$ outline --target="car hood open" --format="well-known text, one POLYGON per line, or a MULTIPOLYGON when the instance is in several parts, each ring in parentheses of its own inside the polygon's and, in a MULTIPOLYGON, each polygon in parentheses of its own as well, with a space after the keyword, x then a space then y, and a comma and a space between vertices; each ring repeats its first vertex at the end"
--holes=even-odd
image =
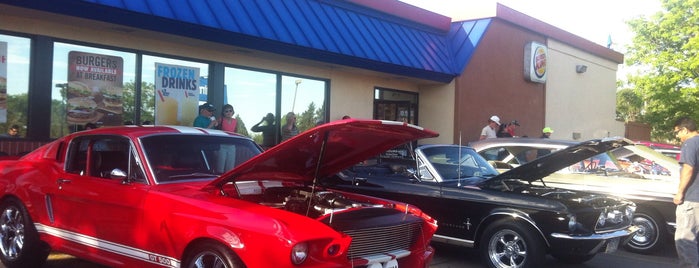
POLYGON ((611 138, 597 139, 585 141, 554 152, 517 167, 493 177, 488 180, 490 182, 499 180, 516 179, 527 181, 533 181, 541 179, 553 173, 583 160, 613 149, 633 144, 633 141, 619 137, 613 137, 611 138))
POLYGON ((310 182, 317 178, 322 178, 336 173, 371 157, 402 144, 419 139, 439 136, 436 132, 406 123, 392 121, 348 119, 335 121, 315 127, 277 145, 245 162, 211 182, 208 186, 218 187, 228 182, 237 181, 264 180, 281 180, 285 181, 310 182))

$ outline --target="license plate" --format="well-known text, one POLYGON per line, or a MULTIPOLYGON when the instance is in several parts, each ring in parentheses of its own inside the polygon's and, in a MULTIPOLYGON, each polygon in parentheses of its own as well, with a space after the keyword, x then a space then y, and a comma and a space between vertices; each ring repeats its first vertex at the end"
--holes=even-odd
POLYGON ((605 253, 611 253, 616 251, 618 249, 619 241, 620 243, 620 238, 617 237, 612 239, 607 242, 605 253))

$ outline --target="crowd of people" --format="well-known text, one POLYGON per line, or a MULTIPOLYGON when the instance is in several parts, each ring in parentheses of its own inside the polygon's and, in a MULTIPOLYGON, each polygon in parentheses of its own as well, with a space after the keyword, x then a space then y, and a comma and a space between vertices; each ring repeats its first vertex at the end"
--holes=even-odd
MULTIPOLYGON (((482 128, 479 139, 481 140, 485 139, 494 138, 519 137, 516 133, 517 128, 521 126, 518 120, 513 120, 508 123, 501 123, 500 116, 494 115, 488 118, 487 125, 482 128)), ((549 127, 544 127, 542 131, 540 138, 550 138, 551 134, 553 133, 553 129, 549 127)))

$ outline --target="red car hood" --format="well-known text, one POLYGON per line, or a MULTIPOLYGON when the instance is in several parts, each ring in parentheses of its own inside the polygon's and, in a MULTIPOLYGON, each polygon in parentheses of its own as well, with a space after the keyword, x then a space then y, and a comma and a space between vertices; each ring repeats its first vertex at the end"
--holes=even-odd
POLYGON ((331 175, 355 165, 361 161, 404 143, 424 138, 436 137, 440 134, 433 131, 405 123, 390 121, 349 119, 336 121, 321 125, 304 132, 276 146, 249 160, 211 182, 209 186, 218 187, 228 182, 237 181, 264 180, 280 180, 302 182, 312 182, 316 176, 320 178, 331 175))

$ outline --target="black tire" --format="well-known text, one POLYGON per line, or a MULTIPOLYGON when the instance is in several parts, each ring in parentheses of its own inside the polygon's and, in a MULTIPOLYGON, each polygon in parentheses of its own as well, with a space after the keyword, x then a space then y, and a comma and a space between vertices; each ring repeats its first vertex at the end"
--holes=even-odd
POLYGON ((655 252, 660 248, 664 246, 665 242, 668 238, 668 233, 662 225, 665 221, 663 217, 655 211, 646 209, 639 209, 634 213, 633 224, 641 228, 636 234, 633 235, 633 236, 625 246, 626 250, 636 253, 645 254, 650 254, 655 252))
POLYGON ((17 200, 13 198, 6 198, 0 205, 0 259, 5 266, 9 268, 20 267, 41 267, 45 263, 50 251, 47 245, 39 240, 39 235, 25 207, 17 200))
POLYGON ((552 254, 552 256, 558 260, 560 262, 568 264, 578 264, 583 263, 592 259, 597 254, 581 255, 568 255, 552 254))
POLYGON ((245 266, 235 253, 222 244, 211 241, 196 243, 187 253, 184 259, 183 267, 190 268, 241 268, 245 266))
POLYGON ((530 267, 539 267, 545 258, 546 252, 546 246, 542 238, 536 230, 529 225, 525 223, 508 220, 502 220, 490 224, 484 231, 479 247, 482 258, 488 267, 494 268, 509 267, 519 267, 523 268, 530 267))

